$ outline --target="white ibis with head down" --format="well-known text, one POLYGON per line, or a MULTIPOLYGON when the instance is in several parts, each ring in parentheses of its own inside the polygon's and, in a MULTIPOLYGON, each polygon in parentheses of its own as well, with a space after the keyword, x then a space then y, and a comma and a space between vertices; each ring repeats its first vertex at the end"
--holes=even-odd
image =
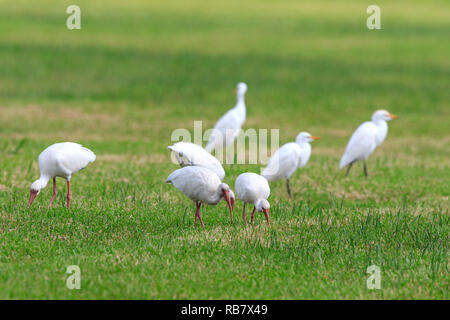
POLYGON ((57 194, 56 185, 56 177, 64 178, 67 182, 67 207, 70 208, 71 196, 70 185, 70 181, 73 174, 83 169, 90 163, 95 161, 96 155, 90 150, 77 143, 68 142, 54 144, 45 149, 39 156, 40 178, 32 183, 30 190, 30 197, 28 207, 30 207, 36 197, 42 189, 46 187, 50 179, 53 179, 53 194, 49 206, 51 206, 57 194))
POLYGON ((270 188, 267 180, 263 177, 255 173, 244 173, 239 175, 235 183, 235 190, 237 195, 239 199, 243 201, 243 217, 245 225, 247 225, 245 210, 246 203, 250 203, 254 205, 254 207, 251 216, 251 222, 253 225, 255 210, 259 212, 264 212, 268 224, 270 227, 269 213, 270 205, 267 200, 270 194, 270 188))
POLYGON ((187 166, 173 171, 166 180, 167 183, 172 184, 179 190, 189 198, 194 201, 196 205, 196 209, 194 225, 195 225, 198 217, 202 226, 204 226, 200 212, 200 208, 202 204, 215 205, 223 199, 227 202, 230 211, 231 221, 233 225, 233 219, 234 195, 228 185, 222 182, 218 176, 212 171, 206 168, 195 166, 187 166))

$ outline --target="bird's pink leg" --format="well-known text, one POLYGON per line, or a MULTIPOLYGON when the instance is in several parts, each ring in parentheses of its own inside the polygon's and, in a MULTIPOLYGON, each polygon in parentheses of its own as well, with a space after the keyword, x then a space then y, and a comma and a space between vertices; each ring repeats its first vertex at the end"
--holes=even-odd
POLYGON ((200 205, 198 201, 196 203, 196 211, 195 216, 194 227, 196 224, 199 212, 200 205))
POLYGON ((202 227, 204 227, 204 224, 202 220, 200 211, 201 203, 202 202, 199 202, 198 207, 198 217, 200 221, 202 227))
POLYGON ((247 225, 245 210, 246 203, 244 201, 243 208, 243 217, 245 225, 246 227, 247 225))
POLYGON ((254 221, 254 217, 256 208, 254 206, 254 208, 251 215, 251 223, 252 225, 254 221))
POLYGON ((53 193, 50 203, 48 207, 49 208, 51 207, 53 202, 56 197, 57 193, 56 184, 56 177, 53 177, 53 193))
POLYGON ((71 195, 70 186, 70 181, 67 181, 67 208, 70 208, 71 195))

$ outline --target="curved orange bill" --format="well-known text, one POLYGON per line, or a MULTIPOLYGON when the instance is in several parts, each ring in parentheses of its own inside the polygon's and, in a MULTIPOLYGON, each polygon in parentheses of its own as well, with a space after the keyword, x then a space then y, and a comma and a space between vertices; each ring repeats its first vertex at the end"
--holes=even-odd
POLYGON ((38 192, 30 190, 30 196, 27 208, 29 208, 33 202, 36 197, 38 193, 38 192))
POLYGON ((321 138, 318 136, 311 136, 311 139, 315 140, 319 140, 321 138))
POLYGON ((232 91, 235 95, 237 92, 237 88, 236 88, 232 91))
POLYGON ((390 114, 389 117, 392 119, 398 119, 399 117, 398 116, 394 114, 390 114))
POLYGON ((269 213, 269 209, 263 209, 263 211, 265 215, 267 222, 268 226, 270 227, 269 213))
POLYGON ((230 210, 231 222, 232 225, 233 223, 233 216, 232 212, 233 210, 234 204, 231 199, 230 196, 230 194, 228 190, 225 190, 223 193, 225 199, 227 203, 230 210))

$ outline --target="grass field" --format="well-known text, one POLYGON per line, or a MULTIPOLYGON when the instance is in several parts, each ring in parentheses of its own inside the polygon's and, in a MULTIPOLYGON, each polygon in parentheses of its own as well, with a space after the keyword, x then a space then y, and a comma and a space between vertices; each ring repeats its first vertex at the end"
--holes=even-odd
MULTIPOLYGON (((449 299, 449 258, 450 52, 450 3, 446 1, 377 1, 381 8, 382 30, 369 31, 366 27, 366 8, 373 2, 359 1, 91 1, 75 1, 82 9, 82 30, 67 31, 65 10, 73 1, 2 0, 0 10, 0 298, 7 299, 254 299, 449 299), (193 120, 204 120, 204 128, 212 127, 219 117, 236 102, 232 90, 239 80, 248 83, 246 128, 280 128, 280 144, 294 140, 299 130, 323 137, 314 143, 309 165, 295 174, 291 182, 294 198, 288 199, 283 181, 271 184, 271 228, 267 228, 262 214, 257 215, 255 227, 242 226, 241 203, 236 203, 235 225, 231 226, 225 203, 202 209, 206 228, 193 227, 194 205, 164 179, 178 166, 171 163, 168 149, 172 131, 177 128, 193 129, 193 120), (73 208, 65 209, 65 181, 57 180, 59 192, 54 208, 46 210, 51 196, 51 184, 38 197, 31 210, 26 209, 30 184, 39 177, 37 156, 47 146, 58 141, 76 141, 97 152, 97 161, 72 178, 73 208), (401 117, 390 124, 387 140, 368 160, 369 178, 364 177, 359 163, 346 178, 337 165, 352 132, 378 108, 385 108, 401 117), (381 268, 381 290, 366 289, 366 268, 373 263, 381 268), (66 267, 77 264, 81 269, 81 290, 66 289, 66 267)), ((227 183, 234 187, 235 178, 244 171, 260 172, 258 165, 225 165, 227 183)))

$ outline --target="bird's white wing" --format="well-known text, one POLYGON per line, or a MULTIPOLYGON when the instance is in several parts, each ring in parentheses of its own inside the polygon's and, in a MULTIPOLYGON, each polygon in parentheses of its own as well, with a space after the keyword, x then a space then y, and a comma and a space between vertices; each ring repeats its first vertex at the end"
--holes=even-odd
POLYGON ((256 203, 257 200, 262 199, 267 199, 270 194, 270 188, 268 183, 266 179, 258 174, 252 173, 244 173, 239 176, 236 180, 235 187, 236 192, 238 195, 239 199, 247 202, 256 203))
POLYGON ((269 181, 273 181, 288 178, 294 173, 298 166, 301 153, 301 150, 297 143, 288 143, 283 145, 280 149, 276 151, 269 161, 269 163, 266 168, 264 168, 261 174, 264 177, 269 181))
POLYGON ((55 145, 57 150, 56 155, 59 165, 67 171, 69 175, 77 172, 84 168, 90 163, 95 161, 96 155, 90 149, 86 148, 79 144, 70 142, 66 142, 55 145))
POLYGON ((209 140, 205 148, 209 153, 213 150, 233 143, 239 132, 245 120, 239 112, 235 109, 230 109, 226 114, 221 117, 215 125, 212 132, 209 140))
POLYGON ((173 171, 165 181, 172 184, 179 190, 192 200, 204 201, 211 197, 215 193, 221 182, 218 176, 210 170, 205 168, 192 166, 189 166, 173 171))
POLYGON ((217 174, 221 180, 225 177, 225 172, 219 160, 213 156, 200 146, 192 143, 182 142, 178 142, 173 145, 168 147, 172 151, 173 151, 177 160, 182 167, 187 166, 198 166, 206 168, 211 170, 217 174))
POLYGON ((376 126, 371 122, 365 122, 359 126, 353 134, 350 139, 345 152, 341 159, 340 164, 340 169, 346 166, 355 161, 365 159, 375 150, 376 146, 376 126))

